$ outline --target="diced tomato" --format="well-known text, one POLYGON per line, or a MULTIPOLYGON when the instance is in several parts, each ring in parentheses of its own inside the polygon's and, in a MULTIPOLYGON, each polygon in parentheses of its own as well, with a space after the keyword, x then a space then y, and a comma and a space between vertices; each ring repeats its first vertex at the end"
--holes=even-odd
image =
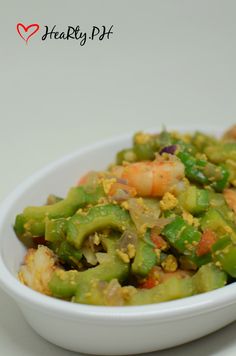
POLYGON ((154 227, 151 231, 151 239, 154 244, 155 244, 156 248, 161 249, 165 249, 167 246, 167 242, 159 235, 155 229, 154 227))
POLYGON ((144 280, 140 281, 139 287, 141 288, 150 289, 156 286, 159 282, 157 278, 157 277, 159 274, 157 272, 159 268, 160 267, 154 266, 156 267, 153 267, 147 276, 144 280))
POLYGON ((89 176, 90 172, 87 173, 83 176, 81 177, 77 183, 77 187, 78 186, 86 184, 87 180, 89 176))
POLYGON ((145 281, 141 283, 140 288, 149 289, 153 288, 154 286, 155 288, 156 283, 156 279, 152 276, 150 276, 150 277, 145 280, 145 281))
POLYGON ((204 231, 201 237, 201 239, 198 245, 196 250, 196 254, 199 256, 201 256, 205 254, 210 252, 211 250, 212 245, 217 241, 217 237, 215 233, 212 230, 208 229, 204 231))

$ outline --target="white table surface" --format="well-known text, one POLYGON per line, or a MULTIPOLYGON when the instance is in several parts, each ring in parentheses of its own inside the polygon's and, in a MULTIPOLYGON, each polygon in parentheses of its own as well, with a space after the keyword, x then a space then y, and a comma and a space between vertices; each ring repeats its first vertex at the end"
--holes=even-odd
MULTIPOLYGON (((236 56, 236 5, 235 1, 198 0, 132 1, 47 1, 34 2, 24 0, 20 1, 1 2, 0 23, 1 48, 0 115, 0 201, 19 183, 36 170, 57 158, 87 144, 128 131, 135 131, 164 124, 168 127, 194 125, 201 130, 207 125, 215 129, 228 127, 236 121, 236 74, 235 70, 236 56), (72 41, 41 41, 39 34, 30 40, 27 47, 17 34, 15 28, 19 21, 26 25, 37 21, 41 26, 57 24, 62 31, 66 26, 79 24, 85 29, 95 25, 114 25, 114 34, 108 42, 90 43, 83 47, 72 41)), ((36 335, 26 323, 16 305, 4 292, 0 290, 0 355, 8 356, 71 355, 75 354, 52 345, 36 335)), ((154 353, 158 355, 236 355, 236 350, 236 323, 200 340, 173 349, 154 353)))

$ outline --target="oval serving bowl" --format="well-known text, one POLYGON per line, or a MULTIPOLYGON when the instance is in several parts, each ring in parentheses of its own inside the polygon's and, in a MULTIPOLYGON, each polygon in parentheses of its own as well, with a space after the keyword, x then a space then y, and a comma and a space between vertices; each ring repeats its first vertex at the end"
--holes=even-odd
POLYGON ((18 187, 2 204, 0 210, 0 285, 18 304, 25 318, 35 331, 44 338, 53 343, 69 350, 100 355, 123 355, 143 353, 167 348, 191 341, 210 333, 236 320, 236 282, 217 290, 199 295, 164 303, 141 306, 123 307, 105 307, 76 304, 45 296, 21 284, 17 278, 17 273, 25 253, 25 248, 15 235, 12 227, 16 214, 28 205, 38 205, 43 204, 50 193, 64 196, 70 187, 86 172, 92 169, 97 170, 103 169, 114 160, 115 154, 118 150, 130 145, 130 136, 124 136, 98 143, 61 159, 35 174, 18 187))

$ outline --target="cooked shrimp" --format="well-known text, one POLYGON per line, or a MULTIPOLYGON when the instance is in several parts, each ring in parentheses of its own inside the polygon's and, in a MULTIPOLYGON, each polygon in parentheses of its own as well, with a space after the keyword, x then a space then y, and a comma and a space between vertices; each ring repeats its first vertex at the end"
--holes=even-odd
POLYGON ((50 291, 48 287, 48 284, 51 278, 52 273, 58 268, 56 265, 56 257, 50 249, 43 245, 39 245, 37 250, 32 248, 29 249, 24 259, 24 264, 20 268, 18 276, 19 280, 24 284, 35 290, 44 294, 51 295, 50 291))
POLYGON ((112 168, 111 173, 120 178, 126 180, 127 184, 135 188, 138 195, 145 197, 145 196, 162 197, 166 192, 170 192, 175 193, 178 189, 179 185, 184 177, 184 165, 177 159, 164 160, 160 160, 148 161, 133 163, 125 166, 116 166, 112 168))

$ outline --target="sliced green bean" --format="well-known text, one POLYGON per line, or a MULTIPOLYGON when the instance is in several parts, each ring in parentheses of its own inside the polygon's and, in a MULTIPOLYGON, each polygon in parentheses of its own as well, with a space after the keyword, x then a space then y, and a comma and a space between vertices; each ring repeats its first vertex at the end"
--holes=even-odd
POLYGON ((199 267, 211 261, 211 255, 207 254, 199 257, 196 253, 197 246, 200 241, 201 237, 201 233, 194 227, 188 224, 184 219, 177 215, 176 218, 172 222, 165 226, 161 233, 167 240, 170 245, 174 248, 181 254, 182 254, 199 267))
POLYGON ((144 277, 148 275, 148 274, 152 268, 157 262, 157 256, 152 245, 147 241, 150 241, 150 231, 145 232, 145 239, 139 238, 137 244, 135 257, 131 267, 132 271, 133 274, 144 277))

